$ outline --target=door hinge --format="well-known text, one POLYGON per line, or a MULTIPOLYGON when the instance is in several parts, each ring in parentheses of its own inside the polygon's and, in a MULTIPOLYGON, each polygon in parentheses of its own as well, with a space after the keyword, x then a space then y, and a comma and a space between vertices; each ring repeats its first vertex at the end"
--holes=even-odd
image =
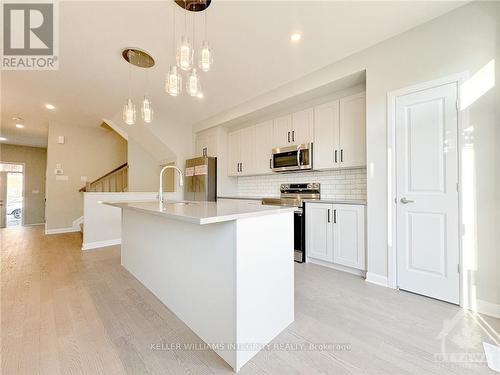
POLYGON ((460 264, 457 264, 457 272, 460 273, 460 264))
POLYGON ((456 109, 459 110, 460 108, 460 104, 458 100, 456 102, 456 109))

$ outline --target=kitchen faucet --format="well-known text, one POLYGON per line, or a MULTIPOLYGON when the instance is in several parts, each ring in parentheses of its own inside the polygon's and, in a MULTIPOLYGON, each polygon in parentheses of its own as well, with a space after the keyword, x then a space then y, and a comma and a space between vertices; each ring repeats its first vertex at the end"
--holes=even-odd
POLYGON ((183 180, 183 176, 182 172, 178 167, 170 165, 169 165, 162 167, 160 174, 160 182, 159 195, 159 199, 160 205, 164 202, 163 193, 163 175, 165 170, 168 169, 173 169, 177 171, 179 175, 179 186, 181 187, 184 185, 183 180))

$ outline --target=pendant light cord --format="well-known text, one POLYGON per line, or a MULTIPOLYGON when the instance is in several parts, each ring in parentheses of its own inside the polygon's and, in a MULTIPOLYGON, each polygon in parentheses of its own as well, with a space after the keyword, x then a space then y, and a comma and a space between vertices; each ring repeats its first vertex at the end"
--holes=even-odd
POLYGON ((207 10, 208 12, 207 0, 205 0, 205 4, 204 17, 204 28, 205 40, 207 40, 207 10))

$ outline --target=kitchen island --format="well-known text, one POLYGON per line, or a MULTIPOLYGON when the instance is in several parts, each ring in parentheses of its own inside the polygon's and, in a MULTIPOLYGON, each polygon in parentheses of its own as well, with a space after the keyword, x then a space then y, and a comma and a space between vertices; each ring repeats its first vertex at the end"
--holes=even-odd
POLYGON ((216 202, 168 202, 161 205, 157 202, 147 202, 105 203, 122 209, 122 231, 121 264, 157 297, 236 371, 237 371, 294 320, 293 208, 263 206, 258 202, 246 202, 230 200, 220 200, 216 202))

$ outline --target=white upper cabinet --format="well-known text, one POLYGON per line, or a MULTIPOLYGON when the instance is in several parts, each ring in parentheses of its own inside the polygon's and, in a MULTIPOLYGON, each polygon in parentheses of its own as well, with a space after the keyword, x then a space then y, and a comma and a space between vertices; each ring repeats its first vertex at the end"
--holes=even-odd
POLYGON ((273 120, 273 124, 274 130, 273 139, 274 147, 280 147, 287 146, 291 144, 292 119, 292 115, 286 115, 273 120))
POLYGON ((339 148, 339 137, 340 133, 339 126, 340 119, 339 108, 339 101, 337 100, 321 105, 315 107, 314 112, 314 133, 315 137, 313 150, 314 154, 313 159, 313 165, 315 169, 325 169, 334 168, 339 166, 338 162, 339 158, 338 152, 339 148))
POLYGON ((255 125, 247 128, 240 130, 240 147, 241 151, 240 170, 240 175, 244 175, 255 174, 255 165, 256 149, 255 144, 256 140, 255 125))
POLYGON ((255 125, 255 163, 254 170, 256 174, 263 174, 272 173, 272 148, 274 147, 273 134, 273 121, 271 120, 255 125))
POLYGON ((304 110, 296 112, 292 114, 291 144, 301 144, 313 142, 314 126, 314 112, 313 108, 309 108, 304 110))
POLYGON ((323 169, 346 168, 366 166, 366 105, 365 94, 364 92, 314 107, 314 156, 313 165, 314 169, 323 169))
POLYGON ((228 134, 228 176, 238 176, 255 174, 255 159, 256 153, 255 140, 255 126, 245 128, 228 134))
POLYGON ((241 143, 240 138, 241 132, 237 131, 228 134, 228 161, 227 165, 228 169, 228 176, 238 176, 240 168, 241 152, 241 143))
POLYGON ((365 92, 340 99, 340 167, 353 167, 366 166, 366 101, 365 92))

